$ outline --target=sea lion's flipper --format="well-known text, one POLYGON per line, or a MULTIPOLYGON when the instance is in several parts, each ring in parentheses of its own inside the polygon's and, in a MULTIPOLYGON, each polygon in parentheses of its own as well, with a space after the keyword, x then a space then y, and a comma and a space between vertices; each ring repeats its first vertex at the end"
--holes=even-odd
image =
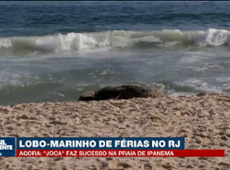
POLYGON ((122 94, 121 92, 115 99, 116 100, 120 99, 120 98, 122 94))

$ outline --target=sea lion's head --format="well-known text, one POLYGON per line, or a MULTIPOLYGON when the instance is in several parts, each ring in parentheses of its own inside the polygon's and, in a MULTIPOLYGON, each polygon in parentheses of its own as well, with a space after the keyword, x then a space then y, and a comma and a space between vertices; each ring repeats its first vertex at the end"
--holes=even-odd
POLYGON ((97 99, 95 97, 95 92, 93 91, 89 92, 87 92, 81 95, 79 99, 79 101, 89 101, 97 99))

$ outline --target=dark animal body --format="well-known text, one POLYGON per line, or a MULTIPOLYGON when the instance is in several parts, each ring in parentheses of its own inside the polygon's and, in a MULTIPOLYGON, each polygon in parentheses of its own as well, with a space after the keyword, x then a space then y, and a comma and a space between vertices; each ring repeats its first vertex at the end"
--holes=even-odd
POLYGON ((136 84, 128 84, 126 85, 122 85, 111 87, 105 87, 98 90, 84 93, 79 99, 79 101, 104 100, 114 99, 119 100, 117 99, 122 99, 141 98, 146 98, 150 97, 152 98, 165 96, 160 92, 147 86, 136 84))

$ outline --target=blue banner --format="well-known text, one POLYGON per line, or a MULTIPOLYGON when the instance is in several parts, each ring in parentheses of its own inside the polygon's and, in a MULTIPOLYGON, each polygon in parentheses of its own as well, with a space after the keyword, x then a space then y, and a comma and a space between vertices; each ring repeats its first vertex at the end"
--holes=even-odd
POLYGON ((0 156, 15 156, 15 138, 13 137, 0 137, 0 156))
POLYGON ((48 138, 44 137, 40 138, 36 138, 20 137, 22 138, 17 138, 17 149, 22 150, 50 150, 67 149, 65 150, 71 149, 78 150, 76 149, 83 150, 93 150, 91 149, 99 150, 103 150, 105 149, 112 150, 116 149, 121 150, 145 149, 148 150, 152 149, 153 150, 184 150, 184 138, 179 137, 171 138, 165 138, 167 137, 162 138, 158 137, 154 138, 146 137, 148 138, 137 138, 139 137, 125 138, 116 137, 108 138, 101 138, 97 137, 87 138, 74 138, 70 137, 56 138, 48 138))

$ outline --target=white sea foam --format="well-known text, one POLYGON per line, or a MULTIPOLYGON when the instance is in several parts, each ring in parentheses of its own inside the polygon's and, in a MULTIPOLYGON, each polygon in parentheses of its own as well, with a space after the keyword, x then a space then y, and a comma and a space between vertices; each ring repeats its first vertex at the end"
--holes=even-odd
POLYGON ((218 46, 226 44, 229 44, 230 36, 230 32, 226 30, 219 30, 213 29, 209 29, 206 31, 201 33, 199 36, 195 37, 195 41, 197 45, 198 44, 202 46, 218 46))
POLYGON ((179 45, 186 47, 193 46, 214 46, 229 45, 230 39, 230 32, 227 30, 219 30, 210 28, 206 31, 186 31, 174 30, 152 31, 148 32, 134 31, 111 31, 105 32, 83 33, 74 33, 50 35, 46 36, 18 37, 0 38, 0 54, 17 53, 46 52, 76 51, 83 51, 94 50, 106 47, 117 48, 127 48, 135 46, 135 49, 141 48, 172 47, 179 45))
POLYGON ((184 81, 180 82, 175 82, 176 85, 182 86, 189 87, 193 88, 197 90, 200 90, 208 92, 213 92, 220 93, 223 91, 219 88, 221 87, 215 86, 213 86, 209 84, 209 83, 199 79, 193 78, 191 78, 184 81))

